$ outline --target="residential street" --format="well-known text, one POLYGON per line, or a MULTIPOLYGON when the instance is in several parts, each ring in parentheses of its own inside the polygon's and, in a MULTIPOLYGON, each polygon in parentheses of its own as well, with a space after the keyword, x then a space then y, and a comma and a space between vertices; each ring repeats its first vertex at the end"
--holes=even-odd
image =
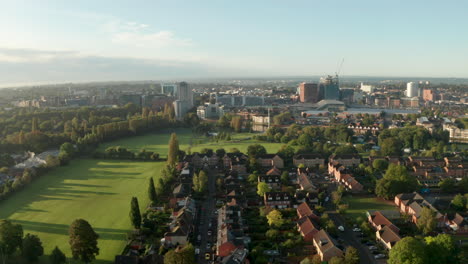
POLYGON ((197 263, 210 263, 213 258, 213 251, 212 249, 216 242, 216 233, 217 235, 216 221, 213 220, 215 215, 216 203, 216 197, 215 199, 216 189, 215 182, 217 170, 213 169, 207 170, 208 176, 208 194, 205 200, 201 203, 200 224, 198 229, 198 233, 195 235, 196 240, 199 234, 201 238, 199 245, 200 251, 199 258, 197 263), (207 261, 205 258, 205 253, 210 253, 211 260, 207 261), (212 232, 211 236, 208 236, 209 229, 212 232), (209 242, 210 247, 206 248, 209 242))

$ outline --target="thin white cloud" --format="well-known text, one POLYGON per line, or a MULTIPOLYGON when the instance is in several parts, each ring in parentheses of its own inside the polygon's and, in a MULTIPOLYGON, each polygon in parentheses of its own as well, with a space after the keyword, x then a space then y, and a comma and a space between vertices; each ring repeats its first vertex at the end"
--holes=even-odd
POLYGON ((134 32, 130 32, 125 32, 117 33, 112 36, 112 41, 116 43, 120 43, 124 44, 131 45, 138 47, 160 47, 175 46, 180 47, 193 45, 191 39, 182 39, 176 38, 174 33, 170 31, 163 31, 152 33, 134 32))
POLYGON ((182 47, 191 46, 193 43, 191 39, 177 37, 173 31, 167 30, 154 31, 148 24, 141 23, 133 21, 124 21, 117 19, 111 19, 101 25, 101 29, 105 32, 110 35, 111 40, 113 43, 131 46, 152 48, 173 47, 182 47))
POLYGON ((25 49, 3 48, 0 47, 0 62, 9 62, 13 63, 26 62, 40 62, 49 61, 59 57, 76 57, 80 56, 78 52, 72 51, 51 51, 45 50, 25 49))

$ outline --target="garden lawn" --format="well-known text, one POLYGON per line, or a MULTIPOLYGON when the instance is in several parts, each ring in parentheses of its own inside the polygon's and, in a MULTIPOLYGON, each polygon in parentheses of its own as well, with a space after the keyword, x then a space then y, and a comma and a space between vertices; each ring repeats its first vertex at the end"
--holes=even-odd
POLYGON ((284 144, 259 141, 253 139, 254 133, 233 133, 231 141, 227 141, 221 140, 217 142, 213 139, 198 135, 193 134, 190 129, 182 128, 172 129, 156 133, 151 133, 139 136, 130 137, 109 142, 100 145, 98 149, 100 151, 105 151, 106 148, 113 146, 119 146, 124 147, 132 151, 136 152, 142 149, 159 153, 163 159, 167 156, 167 148, 171 132, 176 133, 179 143, 180 150, 195 152, 199 152, 204 148, 209 148, 214 150, 224 148, 227 153, 233 148, 237 148, 242 152, 246 153, 249 145, 256 144, 260 144, 264 146, 268 153, 276 153, 280 148, 284 144))
POLYGON ((350 205, 348 206, 350 207, 346 210, 346 214, 354 219, 359 216, 366 218, 365 211, 372 210, 392 210, 397 211, 397 208, 392 201, 387 201, 379 198, 371 197, 347 196, 342 198, 342 203, 350 205))
POLYGON ((158 177, 164 162, 142 162, 84 159, 73 160, 69 166, 57 168, 36 180, 19 192, 15 194, 6 201, 0 202, 0 219, 10 219, 22 225, 25 233, 32 233, 38 235, 43 243, 45 254, 49 255, 52 249, 57 245, 69 258, 71 255, 68 240, 68 227, 76 219, 81 218, 87 220, 99 235, 98 245, 100 250, 96 263, 113 263, 115 255, 120 254, 126 243, 126 233, 132 229, 129 218, 130 201, 132 196, 138 197, 142 212, 148 200, 146 194, 148 178, 152 176, 158 177))

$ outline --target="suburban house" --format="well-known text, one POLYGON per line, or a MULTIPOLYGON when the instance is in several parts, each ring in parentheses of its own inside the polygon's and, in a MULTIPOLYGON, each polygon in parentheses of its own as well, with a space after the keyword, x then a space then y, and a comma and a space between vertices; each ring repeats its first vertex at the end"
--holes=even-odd
POLYGON ((237 249, 243 249, 248 242, 248 238, 244 236, 241 214, 241 208, 237 205, 225 205, 218 210, 218 226, 216 248, 216 252, 217 256, 222 257, 226 257, 230 255, 237 249))
POLYGON ((413 223, 417 223, 417 221, 421 214, 423 207, 428 207, 436 213, 437 224, 438 228, 444 226, 444 216, 430 203, 426 200, 419 194, 416 192, 411 193, 405 193, 399 194, 395 196, 395 203, 399 208, 400 211, 404 214, 411 215, 413 223))
POLYGON ((242 161, 240 160, 247 161, 248 159, 248 157, 242 153, 238 152, 240 153, 227 153, 222 157, 224 167, 226 168, 231 166, 231 162, 234 161, 242 161))
POLYGON ((394 225, 389 219, 390 217, 394 219, 398 218, 401 215, 397 212, 393 211, 370 211, 366 212, 368 219, 369 222, 374 229, 378 231, 379 230, 383 229, 384 226, 387 226, 393 230, 397 233, 399 233, 399 228, 394 225))
POLYGON ((232 171, 234 171, 240 174, 247 174, 247 163, 245 160, 241 159, 242 160, 235 160, 231 161, 230 167, 226 167, 228 168, 232 171))
POLYGON ((219 161, 219 157, 215 153, 207 154, 203 154, 196 152, 191 155, 187 155, 190 160, 191 164, 196 168, 201 168, 205 166, 209 166, 213 167, 217 165, 219 161))
POLYGON ((359 192, 363 191, 363 186, 350 174, 343 174, 339 173, 339 178, 337 178, 337 181, 344 185, 346 188, 352 192, 359 192))
POLYGON ((466 166, 465 168, 461 165, 457 166, 450 166, 444 167, 445 172, 447 177, 460 177, 460 178, 466 175, 468 175, 468 169, 466 166))
POLYGON ((265 175, 274 176, 279 176, 281 175, 281 171, 275 166, 273 167, 265 173, 267 174, 265 175))
POLYGON ((296 211, 299 219, 306 217, 310 218, 316 221, 318 221, 321 219, 316 215, 315 215, 313 211, 308 204, 309 203, 303 202, 296 208, 296 211))
POLYGON ((445 166, 446 162, 445 160, 441 159, 436 159, 432 157, 419 157, 411 156, 409 157, 408 158, 408 165, 418 166, 425 167, 441 167, 445 166))
POLYGON ((395 219, 399 216, 399 213, 392 211, 367 211, 368 220, 371 225, 376 231, 376 240, 380 242, 389 250, 393 247, 395 243, 401 239, 399 235, 399 228, 394 225, 387 217, 395 219))
POLYGON ((348 128, 353 130, 354 134, 360 135, 365 134, 368 132, 373 133, 371 134, 376 135, 380 130, 379 126, 375 124, 373 125, 366 126, 361 124, 360 122, 356 123, 352 123, 348 125, 348 128))
POLYGON ((174 212, 171 217, 172 220, 169 226, 169 232, 165 233, 162 243, 168 246, 182 245, 186 245, 189 241, 189 236, 193 230, 193 226, 195 215, 196 209, 194 200, 190 198, 186 198, 185 205, 179 210, 174 212))
POLYGON ((457 166, 463 162, 462 158, 458 157, 446 157, 444 158, 445 164, 446 167, 457 166))
POLYGON ((313 185, 307 173, 299 173, 298 176, 298 182, 300 189, 309 192, 319 192, 314 184, 313 185))
POLYGON ((274 154, 265 154, 258 157, 257 156, 257 161, 261 167, 276 167, 280 169, 284 168, 284 162, 282 158, 278 155, 274 154))
POLYGON ((312 219, 308 217, 302 217, 304 218, 300 218, 297 222, 297 227, 299 232, 303 238, 304 242, 313 242, 313 239, 315 235, 319 232, 319 228, 317 224, 312 221, 312 219))
POLYGON ((456 233, 459 234, 467 234, 468 232, 468 224, 464 217, 457 213, 453 214, 445 214, 444 219, 445 217, 445 225, 456 233))
POLYGON ((287 192, 266 192, 264 195, 264 202, 265 206, 279 209, 290 208, 292 200, 290 196, 287 192))
POLYGON ((241 153, 226 153, 222 159, 224 168, 229 170, 234 171, 240 174, 246 174, 247 172, 247 168, 246 164, 247 164, 248 157, 241 153))
POLYGON ((340 155, 334 154, 329 157, 329 163, 337 162, 342 165, 346 167, 358 166, 361 162, 361 159, 359 155, 357 154, 342 154, 340 155))
POLYGON ((317 251, 317 253, 320 257, 322 261, 329 261, 331 258, 336 256, 339 257, 343 256, 343 251, 338 248, 330 237, 325 230, 324 231, 323 229, 318 232, 315 235, 313 239, 313 244, 315 247, 317 251))
POLYGON ((384 226, 383 228, 377 231, 376 232, 376 240, 380 241, 389 251, 398 241, 402 240, 401 239, 399 235, 396 231, 388 226, 384 226))
POLYGON ((302 164, 306 167, 316 167, 320 165, 324 165, 325 163, 325 159, 319 154, 298 154, 300 155, 295 155, 293 158, 293 165, 297 167, 301 164, 302 164))
POLYGON ((220 264, 248 264, 249 262, 249 260, 247 258, 248 253, 248 249, 244 248, 242 249, 236 248, 235 250, 231 252, 231 254, 225 257, 221 260, 220 264))
POLYGON ((259 184, 261 182, 267 183, 270 188, 275 189, 280 188, 281 186, 281 177, 278 175, 260 175, 258 176, 258 180, 259 184))

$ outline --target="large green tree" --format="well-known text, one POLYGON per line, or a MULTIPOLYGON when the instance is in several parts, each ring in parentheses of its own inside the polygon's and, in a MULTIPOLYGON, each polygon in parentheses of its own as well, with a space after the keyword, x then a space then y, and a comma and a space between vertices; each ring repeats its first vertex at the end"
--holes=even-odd
POLYGON ((257 185, 257 193, 258 195, 263 197, 266 192, 270 192, 271 190, 271 189, 267 183, 263 182, 259 182, 257 185))
POLYGON ((257 158, 258 156, 266 154, 267 152, 264 146, 263 146, 259 144, 252 144, 254 145, 249 145, 247 151, 249 157, 252 158, 257 158))
POLYGON ((157 195, 154 182, 153 177, 150 177, 149 181, 148 190, 148 196, 151 202, 155 203, 157 200, 157 195))
POLYGON ((359 254, 356 248, 350 246, 346 248, 345 257, 344 255, 344 260, 346 264, 358 264, 360 261, 359 254))
POLYGON ((52 264, 65 264, 66 262, 66 257, 64 253, 56 246, 52 251, 49 258, 51 263, 52 264))
POLYGON ((456 187, 456 182, 454 179, 450 178, 446 178, 439 182, 438 186, 439 186, 442 192, 447 193, 451 193, 455 191, 456 187))
POLYGON ((22 225, 13 223, 9 220, 0 220, 0 246, 2 250, 3 254, 12 255, 18 249, 22 247, 23 230, 22 225))
POLYGON ((170 138, 168 148, 168 152, 167 163, 170 165, 174 165, 177 161, 179 150, 179 145, 177 137, 178 136, 174 133, 172 133, 170 138))
POLYGON ((172 249, 167 252, 164 256, 164 264, 194 264, 196 263, 195 258, 195 252, 194 247, 190 244, 188 244, 182 248, 172 249))
POLYGON ((131 222, 134 227, 134 228, 139 229, 141 226, 141 222, 142 220, 139 205, 137 197, 132 197, 131 201, 131 205, 130 216, 131 222))
POLYGON ((284 220, 282 214, 279 210, 273 210, 267 214, 267 219, 270 226, 279 227, 280 227, 284 224, 284 220))
POLYGON ((423 242, 419 240, 412 237, 405 237, 396 243, 394 247, 390 251, 388 263, 391 264, 424 264, 428 263, 425 250, 425 246, 423 242))
POLYGON ((457 194, 453 199, 451 203, 454 208, 459 211, 463 211, 467 209, 466 207, 467 203, 467 200, 465 196, 461 194, 457 194))
POLYGON ((44 251, 42 244, 38 236, 27 233, 23 239, 22 250, 22 254, 29 262, 33 262, 37 261, 39 257, 43 255, 44 251))
POLYGON ((434 231, 436 226, 435 212, 431 209, 428 207, 423 207, 419 218, 418 219, 417 224, 416 224, 418 228, 423 234, 427 234, 434 231))
POLYGON ((397 138, 393 137, 388 138, 384 139, 380 147, 381 147, 381 151, 383 155, 388 156, 400 156, 402 152, 402 145, 401 141, 397 138))
POLYGON ((455 244, 453 237, 447 234, 440 234, 435 237, 429 236, 424 238, 426 243, 426 252, 431 264, 447 264, 445 263, 456 264, 461 262, 458 256, 458 248, 455 244))
POLYGON ((69 231, 69 241, 73 258, 81 261, 85 263, 89 263, 94 260, 99 253, 98 242, 99 235, 95 232, 90 224, 86 220, 80 219, 76 219, 71 225, 69 231))
POLYGON ((414 192, 418 187, 418 183, 415 177, 410 175, 409 174, 405 166, 394 164, 390 164, 383 178, 377 181, 375 193, 380 197, 388 199, 393 199, 395 195, 401 193, 414 192))
POLYGON ((336 256, 332 257, 328 262, 328 264, 347 264, 344 260, 343 258, 336 256))

